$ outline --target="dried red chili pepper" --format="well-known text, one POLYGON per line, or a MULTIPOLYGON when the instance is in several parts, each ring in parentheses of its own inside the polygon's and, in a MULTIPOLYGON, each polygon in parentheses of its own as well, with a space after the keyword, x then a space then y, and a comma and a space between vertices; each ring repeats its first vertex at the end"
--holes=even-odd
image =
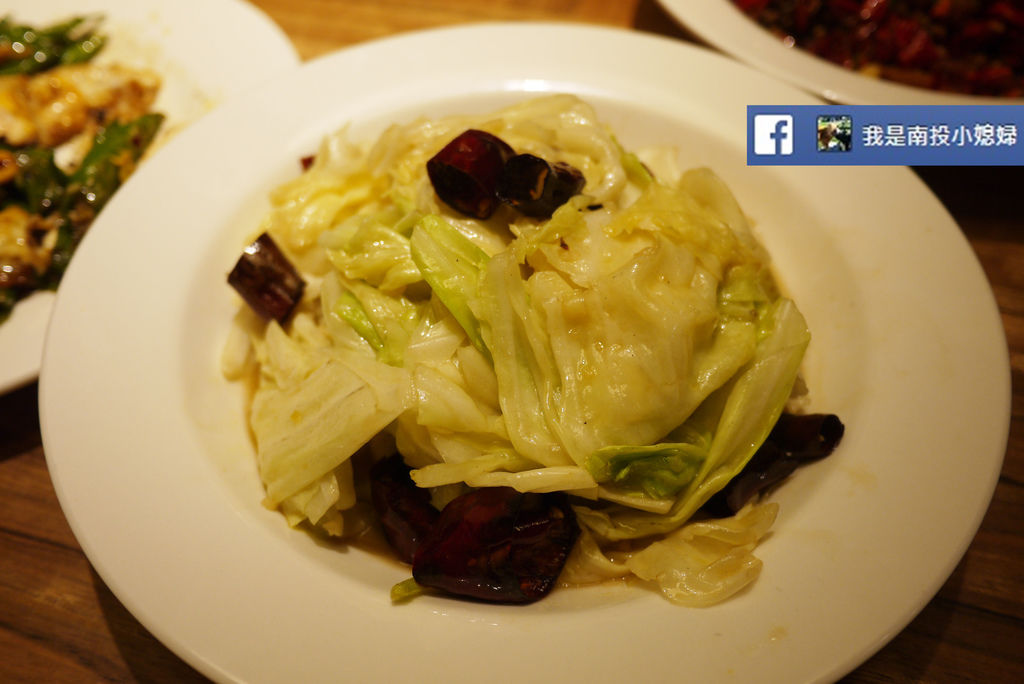
POLYGON ((410 470, 399 453, 374 463, 370 470, 371 501, 381 523, 384 534, 399 560, 411 564, 419 544, 433 527, 440 513, 432 504, 429 490, 417 487, 410 477, 410 470))
POLYGON ((432 531, 420 544, 413 565, 413 576, 419 584, 460 596, 491 602, 523 604, 542 599, 553 587, 580 532, 575 516, 564 494, 521 493, 507 487, 493 487, 474 490, 455 499, 445 507, 432 531))
POLYGON ((554 211, 583 189, 585 178, 579 170, 564 162, 550 163, 539 157, 529 154, 518 154, 506 161, 497 185, 497 193, 499 198, 526 216, 537 218, 550 218, 554 211))
POLYGON ((832 414, 808 414, 800 415, 783 413, 766 440, 739 474, 705 504, 704 511, 717 517, 732 516, 755 496, 782 481, 802 465, 824 458, 833 452, 844 434, 845 428, 839 417, 832 414))
POLYGON ((488 219, 500 203, 496 193, 497 181, 506 160, 514 154, 512 148, 500 138, 484 131, 469 129, 452 140, 427 162, 427 172, 432 184, 441 200, 459 212, 480 219, 488 219))
POLYGON ((264 233, 247 247, 228 276, 228 282, 257 313, 266 318, 284 322, 301 299, 305 286, 305 282, 268 233, 264 233))

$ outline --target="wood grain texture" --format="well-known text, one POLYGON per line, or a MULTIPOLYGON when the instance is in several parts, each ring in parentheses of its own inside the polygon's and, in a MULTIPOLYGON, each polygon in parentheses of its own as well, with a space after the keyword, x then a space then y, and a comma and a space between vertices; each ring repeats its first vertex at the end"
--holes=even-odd
MULTIPOLYGON (((1024 682, 1024 536, 1021 529, 1024 518, 1024 222, 1021 199, 1024 188, 1024 168, 1007 169, 921 169, 919 174, 959 223, 991 282, 1007 334, 1012 375, 1012 417, 1005 462, 991 505, 970 548, 948 581, 918 616, 874 656, 844 679, 849 683, 906 682, 1024 682)), ((150 635, 114 597, 88 564, 62 514, 46 469, 37 414, 37 391, 34 385, 0 396, 0 682, 201 682, 203 678, 150 635)), ((627 27, 687 40, 690 36, 670 19, 654 0, 257 0, 253 2, 275 20, 292 39, 305 60, 363 41, 427 27, 494 20, 553 20, 627 27)))
POLYGON ((619 26, 629 25, 634 16, 636 3, 632 1, 566 0, 525 0, 518 2, 484 0, 380 0, 372 2, 348 2, 336 0, 303 0, 299 2, 284 0, 258 0, 255 4, 271 15, 293 40, 301 57, 305 59, 313 58, 347 45, 403 32, 441 26, 492 21, 570 21, 619 26))

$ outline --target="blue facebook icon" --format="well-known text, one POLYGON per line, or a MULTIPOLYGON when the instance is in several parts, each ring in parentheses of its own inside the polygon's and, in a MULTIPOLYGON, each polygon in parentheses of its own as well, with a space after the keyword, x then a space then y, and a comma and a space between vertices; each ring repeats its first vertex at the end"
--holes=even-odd
POLYGON ((754 118, 754 154, 759 155, 793 155, 793 116, 789 114, 756 114, 754 118))

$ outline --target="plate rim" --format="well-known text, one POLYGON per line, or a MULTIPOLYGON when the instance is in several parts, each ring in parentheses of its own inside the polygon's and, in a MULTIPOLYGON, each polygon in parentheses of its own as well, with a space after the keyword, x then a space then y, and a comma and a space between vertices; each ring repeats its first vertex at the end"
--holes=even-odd
MULTIPOLYGON (((680 50, 696 59, 709 59, 729 69, 740 68, 752 78, 765 79, 768 78, 721 56, 709 51, 655 36, 649 36, 628 30, 602 27, 587 27, 550 22, 519 22, 512 24, 497 22, 483 22, 476 25, 422 30, 391 36, 344 49, 314 60, 301 68, 303 73, 310 72, 328 71, 332 65, 348 62, 357 63, 397 44, 405 45, 419 41, 431 41, 456 40, 460 37, 484 35, 495 30, 510 31, 527 31, 531 30, 568 32, 582 37, 615 39, 637 45, 644 44, 672 45, 668 50, 680 50)), ((146 627, 169 645, 176 645, 174 650, 187 661, 198 667, 211 676, 224 676, 228 673, 217 670, 215 665, 201 654, 193 651, 176 639, 174 634, 168 634, 157 624, 151 624, 153 619, 145 619, 132 610, 146 627)), ((44 445, 60 439, 55 427, 51 398, 56 391, 54 383, 45 363, 40 380, 40 415, 44 445)), ((838 664, 830 674, 840 675, 853 668, 884 645, 896 632, 880 636, 878 641, 865 651, 850 656, 847 663, 838 664)), ((64 487, 57 450, 52 451, 47 447, 47 462, 53 461, 54 482, 63 508, 65 504, 64 487)), ((896 621, 899 625, 888 625, 899 631, 912 619, 932 596, 932 591, 927 599, 910 612, 896 621)), ((108 573, 115 573, 90 556, 101 575, 116 594, 116 582, 112 583, 108 573)), ((950 572, 973 538, 973 531, 963 543, 959 553, 950 563, 950 572)), ((906 177, 915 179, 921 189, 929 195, 934 202, 938 202, 920 179, 907 172, 906 177)), ((987 486, 989 492, 986 502, 990 500, 998 472, 998 467, 987 486)), ((797 99, 811 97, 791 90, 786 85, 783 89, 797 99)), ((1006 429, 1009 421, 1009 389, 1006 394, 1006 429)), ((68 515, 77 537, 81 531, 72 519, 73 515, 68 515)), ((944 212, 950 223, 956 225, 939 202, 939 210, 944 212)), ((984 507, 976 516, 978 525, 984 512, 984 507)), ((48 339, 46 357, 50 356, 50 340, 48 339)), ((69 274, 78 270, 73 261, 69 274)), ((947 578, 947 572, 942 577, 935 589, 947 578)), ((1008 360, 1005 374, 1008 389, 1008 360)), ((975 257, 974 266, 981 270, 975 257)), ((131 606, 135 603, 129 600, 126 604, 131 606)), ((1007 430, 1003 429, 1004 441, 1007 430)), ((1002 340, 1005 347, 1005 335, 1002 340)), ((1005 454, 1005 442, 1002 449, 1005 454)), ((62 304, 59 298, 58 307, 62 304)))

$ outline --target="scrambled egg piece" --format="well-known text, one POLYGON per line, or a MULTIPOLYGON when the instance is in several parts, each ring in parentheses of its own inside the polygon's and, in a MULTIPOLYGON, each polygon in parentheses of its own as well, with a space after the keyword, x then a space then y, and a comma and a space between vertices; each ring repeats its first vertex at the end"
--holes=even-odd
POLYGON ((12 205, 0 210, 0 287, 32 287, 36 280, 47 268, 57 235, 56 225, 46 219, 29 213, 20 207, 12 205))
POLYGON ((39 145, 55 148, 64 144, 70 154, 58 155, 58 164, 66 171, 85 155, 97 130, 111 121, 127 122, 149 112, 160 86, 159 76, 154 73, 113 64, 90 63, 65 65, 34 75, 0 76, 0 137, 12 146, 39 145))

